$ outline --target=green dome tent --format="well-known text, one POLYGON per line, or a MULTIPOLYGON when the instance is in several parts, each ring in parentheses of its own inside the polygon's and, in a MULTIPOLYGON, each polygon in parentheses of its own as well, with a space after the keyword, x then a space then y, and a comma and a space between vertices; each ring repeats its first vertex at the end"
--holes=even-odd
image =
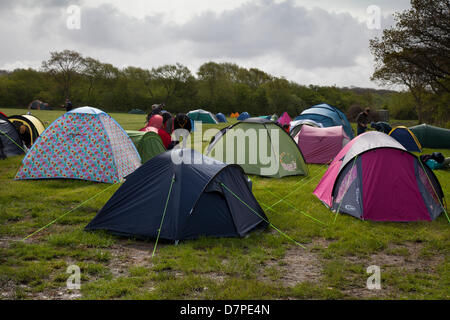
POLYGON ((412 131, 419 141, 422 147, 427 148, 445 148, 450 149, 450 130, 426 124, 422 124, 408 128, 412 131))
POLYGON ((135 131, 127 130, 126 132, 133 142, 142 160, 142 163, 144 163, 150 159, 166 151, 166 150, 159 135, 153 132, 149 132, 135 131))
POLYGON ((297 145, 290 135, 274 122, 263 118, 255 117, 257 118, 250 118, 223 129, 213 138, 208 148, 207 155, 221 161, 231 164, 238 164, 243 168, 245 173, 250 174, 278 178, 294 175, 308 175, 308 170, 301 152, 297 145))
POLYGON ((145 111, 135 108, 137 109, 133 109, 128 112, 130 114, 146 114, 145 111))
POLYGON ((218 124, 219 122, 215 116, 215 115, 208 111, 207 111, 200 109, 196 109, 198 110, 193 110, 187 113, 187 116, 191 118, 192 120, 197 121, 201 121, 202 123, 209 124, 218 124))

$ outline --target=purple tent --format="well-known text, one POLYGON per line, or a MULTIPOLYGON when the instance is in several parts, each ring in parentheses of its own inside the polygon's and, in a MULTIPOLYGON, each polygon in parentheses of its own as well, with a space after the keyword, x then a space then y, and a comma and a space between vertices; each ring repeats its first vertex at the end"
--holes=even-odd
POLYGON ((285 125, 285 124, 289 125, 292 120, 288 113, 286 112, 284 112, 280 117, 278 120, 278 123, 282 124, 280 125, 285 125))
POLYGON ((304 125, 294 139, 297 143, 307 163, 323 164, 330 163, 339 152, 350 140, 346 135, 342 126, 337 126, 325 128, 320 128, 304 125))
POLYGON ((438 180, 434 174, 427 166, 423 165, 417 157, 405 150, 403 146, 390 136, 380 132, 368 132, 358 136, 348 143, 339 153, 329 167, 316 188, 314 193, 323 203, 334 211, 345 213, 364 220, 387 221, 403 221, 434 220, 444 210, 442 205, 443 193, 438 180))

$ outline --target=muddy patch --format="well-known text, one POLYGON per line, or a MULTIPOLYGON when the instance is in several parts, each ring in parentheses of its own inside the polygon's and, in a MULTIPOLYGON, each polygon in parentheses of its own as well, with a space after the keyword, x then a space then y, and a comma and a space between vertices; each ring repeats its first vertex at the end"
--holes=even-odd
POLYGON ((281 282, 284 286, 291 287, 303 282, 316 283, 320 281, 323 269, 319 255, 312 250, 312 248, 327 247, 331 241, 320 239, 309 244, 306 249, 299 247, 289 248, 282 259, 278 260, 272 260, 267 263, 262 274, 261 280, 266 281, 274 281, 281 282))
POLYGON ((128 275, 128 271, 130 267, 142 267, 151 268, 152 266, 151 258, 153 250, 154 243, 150 242, 144 242, 140 243, 135 243, 131 244, 125 243, 114 245, 109 248, 112 258, 108 265, 110 271, 114 277, 128 275))
MULTIPOLYGON (((422 272, 430 274, 434 273, 438 265, 444 261, 444 257, 440 255, 436 255, 424 257, 420 255, 424 246, 422 243, 411 242, 407 242, 400 245, 391 245, 386 249, 380 252, 373 254, 366 258, 356 257, 345 257, 345 260, 355 264, 362 264, 365 268, 373 265, 380 267, 381 275, 381 281, 383 278, 383 272, 397 270, 403 273, 407 273, 422 272)), ((395 296, 396 289, 382 282, 381 290, 369 290, 366 286, 366 282, 359 288, 351 288, 344 290, 344 293, 356 298, 369 298, 395 296)), ((371 275, 372 274, 367 274, 367 278, 371 275)))

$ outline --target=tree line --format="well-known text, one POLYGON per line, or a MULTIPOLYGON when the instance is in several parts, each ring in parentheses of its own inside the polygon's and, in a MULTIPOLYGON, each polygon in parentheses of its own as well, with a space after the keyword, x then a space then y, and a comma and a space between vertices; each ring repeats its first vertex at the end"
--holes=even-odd
POLYGON ((359 111, 366 107, 389 110, 391 118, 416 120, 450 128, 450 83, 449 76, 450 54, 450 0, 411 0, 411 8, 395 15, 395 25, 383 31, 382 37, 371 40, 370 47, 375 59, 375 70, 372 79, 383 85, 399 85, 407 90, 399 91, 347 87, 304 85, 280 77, 276 77, 256 68, 245 68, 233 63, 206 62, 194 73, 187 67, 179 63, 150 68, 129 67, 120 68, 74 51, 51 52, 48 60, 43 61, 40 70, 20 69, 10 72, 0 71, 0 107, 24 107, 37 98, 54 106, 62 105, 67 96, 75 106, 89 105, 108 111, 127 111, 138 108, 148 112, 153 104, 164 103, 171 112, 186 112, 193 109, 203 108, 215 113, 220 112, 227 114, 246 111, 253 115, 280 114, 286 110, 292 117, 300 114, 302 110, 319 103, 326 103, 338 107, 353 121, 359 111))
POLYGON ((220 112, 227 114, 245 111, 255 115, 274 114, 286 111, 293 116, 298 114, 304 109, 313 105, 324 102, 338 107, 344 111, 355 105, 379 107, 384 100, 385 91, 380 91, 367 89, 363 92, 356 92, 349 88, 339 88, 332 86, 306 86, 274 76, 255 68, 247 69, 232 63, 222 63, 208 62, 201 65, 195 75, 185 66, 178 63, 173 65, 165 65, 150 69, 130 66, 122 69, 70 50, 66 50, 59 52, 51 52, 49 59, 43 62, 41 70, 19 69, 12 72, 5 72, 0 75, 0 106, 27 106, 34 98, 46 102, 53 106, 64 104, 65 97, 69 97, 74 105, 87 105, 99 107, 107 111, 128 111, 134 108, 139 108, 148 111, 152 104, 163 103, 175 112, 186 112, 192 109, 203 108, 215 113, 220 112))

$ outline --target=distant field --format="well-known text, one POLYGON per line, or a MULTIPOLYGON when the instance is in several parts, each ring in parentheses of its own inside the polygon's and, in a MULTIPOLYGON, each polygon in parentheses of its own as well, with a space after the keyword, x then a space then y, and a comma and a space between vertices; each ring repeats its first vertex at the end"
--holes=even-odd
MULTIPOLYGON (((297 246, 272 229, 253 233, 242 239, 214 239, 210 238, 181 242, 178 246, 164 241, 158 245, 156 257, 151 258, 154 243, 120 238, 101 232, 87 233, 82 230, 119 187, 115 186, 36 235, 24 242, 20 240, 109 186, 105 184, 72 180, 15 181, 13 179, 23 157, 14 157, 0 162, 0 299, 450 299, 450 240, 449 223, 443 214, 434 222, 404 223, 379 223, 360 220, 341 214, 333 225, 334 216, 312 193, 327 167, 309 164, 310 176, 270 179, 252 176, 254 193, 271 222, 281 230, 304 245, 307 249, 297 246), (67 267, 73 264, 80 266, 82 275, 80 292, 66 289, 67 267), (370 291, 366 287, 367 275, 366 270, 369 265, 379 265, 381 269, 382 289, 370 291), (309 215, 322 222, 317 222, 305 215, 309 215)), ((124 113, 110 113, 126 130, 137 130, 144 125, 146 115, 132 115, 124 113)), ((450 171, 435 171, 448 201, 450 194, 450 171)), ((34 114, 48 125, 64 112, 32 110, 34 114)), ((0 109, 8 115, 27 113, 25 109, 0 109)), ((439 151, 449 158, 450 150, 425 149, 424 153, 439 151)), ((414 125, 415 123, 393 120, 392 124, 414 125)), ((218 126, 206 125, 203 130, 213 127, 222 128, 222 124, 218 126)))

